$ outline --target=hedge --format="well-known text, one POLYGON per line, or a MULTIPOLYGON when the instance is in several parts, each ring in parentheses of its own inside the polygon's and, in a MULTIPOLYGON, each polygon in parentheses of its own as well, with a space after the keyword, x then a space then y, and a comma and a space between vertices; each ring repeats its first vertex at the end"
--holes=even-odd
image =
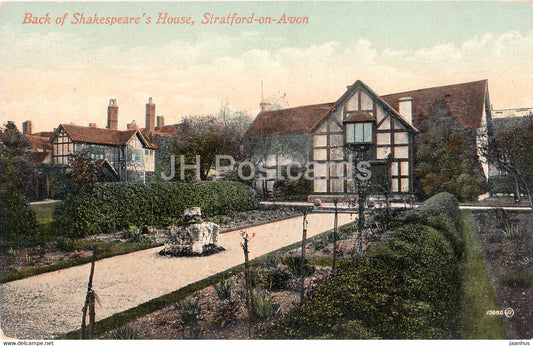
POLYGON ((461 254, 464 250, 464 242, 461 234, 460 223, 461 217, 460 219, 459 201, 451 194, 444 191, 433 196, 421 204, 419 208, 414 211, 415 218, 417 218, 419 222, 440 230, 453 246, 456 254, 461 254))
MULTIPOLYGON (((340 339, 344 338, 357 339, 441 339, 458 337, 458 312, 460 308, 460 285, 459 264, 462 253, 456 253, 454 245, 448 238, 450 229, 442 227, 456 224, 453 217, 458 211, 455 199, 447 194, 440 194, 431 200, 411 219, 406 218, 403 225, 396 226, 383 241, 372 244, 367 251, 366 255, 342 269, 315 292, 312 298, 290 312, 280 323, 265 334, 264 338, 299 339, 317 338, 340 339), (424 223, 426 217, 433 217, 438 229, 424 223), (436 212, 442 213, 447 222, 437 221, 436 212)), ((460 235, 460 226, 452 230, 460 235)))
POLYGON ((109 233, 126 229, 132 226, 137 227, 152 225, 160 226, 178 223, 184 209, 191 207, 200 207, 203 216, 230 215, 256 208, 256 199, 253 190, 247 186, 238 182, 222 181, 218 182, 184 183, 164 182, 142 185, 101 184, 92 193, 81 195, 70 195, 56 207, 54 212, 55 226, 58 234, 70 237, 83 237, 89 235, 101 233, 109 233))

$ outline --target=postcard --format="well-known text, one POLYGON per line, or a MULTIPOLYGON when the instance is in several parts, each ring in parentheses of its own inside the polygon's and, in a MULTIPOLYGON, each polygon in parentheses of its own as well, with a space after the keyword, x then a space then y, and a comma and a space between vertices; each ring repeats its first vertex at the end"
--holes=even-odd
POLYGON ((80 339, 102 342, 120 339, 153 340, 287 340, 296 339, 429 340, 509 340, 509 345, 528 345, 533 337, 533 150, 533 3, 529 1, 210 1, 6 2, 0 4, 0 166, 1 334, 4 345, 54 345, 80 339))

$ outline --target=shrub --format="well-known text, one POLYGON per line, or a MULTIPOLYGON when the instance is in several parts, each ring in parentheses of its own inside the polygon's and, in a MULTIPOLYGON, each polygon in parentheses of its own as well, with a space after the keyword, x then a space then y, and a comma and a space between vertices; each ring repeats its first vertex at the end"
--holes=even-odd
MULTIPOLYGON (((276 200, 285 201, 306 201, 308 196, 312 193, 312 180, 306 179, 303 177, 297 180, 292 180, 287 178, 283 180, 277 180, 274 184, 274 191, 276 200)), ((297 176, 298 172, 292 172, 293 176, 297 176)))
POLYGON ((289 282, 291 279, 291 274, 288 272, 278 267, 265 271, 261 279, 265 288, 272 291, 277 291, 285 289, 289 286, 289 282))
POLYGON ((281 310, 280 305, 276 303, 274 298, 267 292, 253 297, 251 303, 252 310, 254 317, 262 321, 268 321, 278 316, 281 310))
POLYGON ((28 203, 23 196, 10 196, 1 192, 0 190, 0 219, 1 239, 4 245, 15 247, 29 245, 38 240, 37 221, 35 213, 30 207, 28 203))
POLYGON ((460 215, 459 204, 456 198, 452 195, 446 192, 443 192, 433 196, 421 204, 419 208, 406 217, 406 220, 412 222, 419 222, 428 225, 441 231, 446 238, 450 241, 454 248, 456 255, 463 253, 464 243, 460 231, 460 215))
MULTIPOLYGON (((282 259, 282 263, 286 265, 294 276, 300 277, 302 274, 301 261, 301 257, 295 256, 287 256, 282 259)), ((309 266, 308 264, 308 260, 306 258, 304 266, 304 276, 308 276, 313 274, 314 272, 314 267, 309 266)))
POLYGON ((75 241, 67 237, 61 237, 63 236, 56 238, 56 242, 55 244, 57 249, 58 249, 65 252, 71 252, 75 250, 76 249, 76 245, 75 241))
POLYGON ((152 225, 157 226, 167 225, 176 222, 176 216, 181 214, 184 209, 191 207, 201 207, 203 216, 207 217, 217 215, 233 215, 239 212, 254 209, 256 201, 253 189, 241 183, 228 181, 217 181, 213 182, 189 183, 156 183, 144 185, 123 185, 108 183, 97 186, 91 194, 70 195, 54 210, 55 227, 61 234, 75 238, 82 237, 103 232, 108 233, 126 229, 152 225))
POLYGON ((391 231, 387 240, 372 244, 369 248, 366 255, 342 268, 313 294, 311 298, 290 312, 281 323, 263 337, 268 338, 298 339, 315 338, 345 338, 347 331, 351 331, 350 338, 414 339, 449 338, 457 328, 457 312, 460 307, 458 275, 458 260, 452 245, 441 231, 426 225, 410 222, 391 231))
POLYGON ((138 339, 138 336, 135 330, 127 326, 123 326, 114 331, 111 336, 110 339, 115 340, 131 340, 138 339))
POLYGON ((505 284, 511 287, 528 288, 533 287, 533 272, 523 269, 515 271, 510 274, 506 275, 503 280, 505 284))
POLYGON ((216 293, 219 299, 223 301, 226 300, 231 300, 232 294, 232 290, 233 284, 231 280, 225 280, 213 286, 216 293))
POLYGON ((176 308, 179 310, 180 318, 184 324, 189 325, 194 325, 197 323, 198 317, 201 311, 199 304, 199 299, 195 299, 191 297, 187 297, 181 301, 176 304, 176 308))

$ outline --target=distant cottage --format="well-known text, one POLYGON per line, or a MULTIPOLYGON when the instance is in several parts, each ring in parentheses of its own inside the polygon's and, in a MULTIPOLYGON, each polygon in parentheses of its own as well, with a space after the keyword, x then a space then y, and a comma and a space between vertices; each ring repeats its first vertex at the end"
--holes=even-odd
POLYGON ((475 82, 416 90, 388 95, 379 96, 362 81, 356 81, 336 102, 304 106, 278 110, 268 110, 268 105, 262 103, 262 109, 245 135, 244 144, 247 155, 253 162, 264 165, 267 169, 266 177, 256 181, 256 187, 272 193, 277 178, 276 167, 285 166, 292 162, 303 164, 310 162, 314 163, 313 195, 325 198, 352 192, 353 188, 337 166, 347 161, 347 148, 367 147, 367 159, 372 165, 372 172, 375 177, 387 177, 390 191, 393 195, 409 195, 413 193, 414 141, 419 126, 430 120, 431 109, 438 103, 445 103, 452 115, 461 125, 476 129, 484 128, 490 121, 490 105, 487 80, 475 82))
POLYGON ((98 166, 107 168, 117 181, 132 183, 143 183, 148 181, 155 172, 159 160, 161 165, 166 163, 169 149, 171 149, 172 139, 179 127, 178 124, 164 126, 164 117, 155 115, 155 105, 150 97, 146 107, 146 127, 140 129, 133 121, 127 125, 127 130, 118 130, 118 105, 115 99, 110 100, 107 113, 107 128, 98 128, 95 123, 90 123, 88 127, 70 124, 61 124, 52 132, 33 133, 32 122, 28 120, 23 123, 23 137, 28 145, 29 151, 35 164, 50 164, 62 166, 68 166, 70 156, 76 152, 88 154, 98 166), (166 151, 161 153, 161 147, 166 151))

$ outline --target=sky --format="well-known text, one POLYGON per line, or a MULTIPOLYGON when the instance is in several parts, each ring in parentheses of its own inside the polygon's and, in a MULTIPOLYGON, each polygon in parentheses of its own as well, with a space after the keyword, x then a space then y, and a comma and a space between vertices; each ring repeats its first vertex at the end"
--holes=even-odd
POLYGON ((490 99, 494 109, 533 107, 533 2, 460 1, 444 2, 428 1, 363 2, 359 1, 327 2, 70 2, 5 2, 0 5, 0 126, 12 119, 20 128, 23 121, 32 119, 34 131, 50 131, 62 122, 87 126, 89 122, 105 128, 109 99, 117 99, 120 130, 133 120, 143 128, 145 121, 145 105, 151 96, 156 106, 156 115, 163 115, 167 124, 178 123, 184 115, 216 114, 221 106, 227 104, 232 111, 243 111, 255 117, 262 97, 275 100, 285 95, 280 101, 285 107, 336 101, 355 80, 361 80, 380 95, 415 89, 488 79, 490 99), (206 12, 222 18, 232 15, 255 18, 308 17, 309 24, 202 24, 206 12), (87 17, 141 17, 140 24, 72 24, 77 12, 87 17), (160 13, 168 13, 169 17, 190 17, 194 24, 155 24, 160 13), (49 14, 50 24, 23 24, 29 13, 36 20, 49 14), (55 23, 67 13, 64 25, 55 23))

